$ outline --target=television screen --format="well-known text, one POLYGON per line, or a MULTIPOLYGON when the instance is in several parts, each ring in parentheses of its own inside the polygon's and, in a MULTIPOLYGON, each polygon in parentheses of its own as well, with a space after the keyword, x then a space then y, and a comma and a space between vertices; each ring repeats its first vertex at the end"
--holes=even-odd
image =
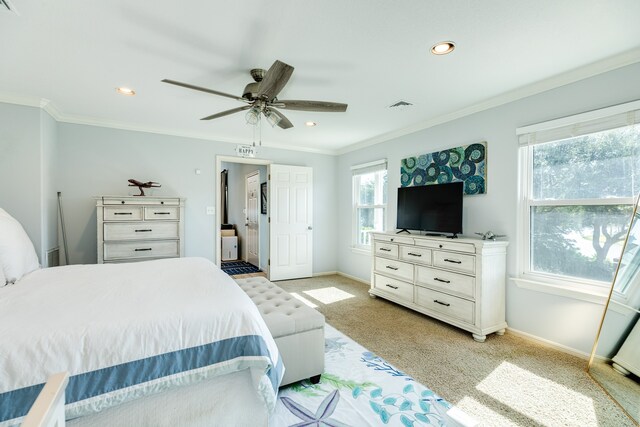
POLYGON ((462 214, 463 182, 455 182, 453 183, 408 187, 402 187, 398 189, 397 228, 405 230, 418 230, 433 233, 448 233, 457 234, 462 233, 462 214))

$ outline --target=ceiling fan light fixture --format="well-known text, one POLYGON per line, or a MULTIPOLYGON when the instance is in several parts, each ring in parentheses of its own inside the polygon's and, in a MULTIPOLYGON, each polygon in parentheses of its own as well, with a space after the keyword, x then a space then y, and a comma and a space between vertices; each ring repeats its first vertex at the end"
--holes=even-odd
POLYGON ((442 41, 432 46, 431 51, 434 55, 445 55, 451 53, 455 48, 455 43, 451 41, 442 41))
POLYGON ((306 123, 305 121, 305 125, 308 127, 312 127, 317 126, 318 123, 316 122, 311 121, 307 121, 306 123))
POLYGON ((277 126, 280 122, 282 120, 281 117, 276 114, 271 110, 269 109, 265 109, 265 117, 268 123, 273 127, 277 126))
POLYGON ((117 93, 127 96, 133 96, 137 93, 134 90, 126 87, 117 87, 116 90, 117 93))
POLYGON ((245 117, 247 124, 254 125, 258 124, 258 123, 260 119, 260 111, 258 108, 254 107, 250 109, 246 113, 245 117))

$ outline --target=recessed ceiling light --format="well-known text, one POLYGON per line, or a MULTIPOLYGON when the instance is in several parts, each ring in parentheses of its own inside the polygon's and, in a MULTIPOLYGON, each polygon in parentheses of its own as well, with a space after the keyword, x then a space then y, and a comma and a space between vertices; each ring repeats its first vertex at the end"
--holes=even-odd
POLYGON ((119 93, 128 96, 133 96, 137 93, 134 90, 126 87, 117 87, 116 90, 119 93))
POLYGON ((455 49, 455 45, 453 42, 449 41, 444 41, 436 44, 431 48, 431 52, 436 55, 444 55, 450 53, 455 49))
POLYGON ((307 121, 306 123, 305 121, 305 125, 309 127, 312 127, 317 126, 318 123, 316 122, 311 121, 307 121))

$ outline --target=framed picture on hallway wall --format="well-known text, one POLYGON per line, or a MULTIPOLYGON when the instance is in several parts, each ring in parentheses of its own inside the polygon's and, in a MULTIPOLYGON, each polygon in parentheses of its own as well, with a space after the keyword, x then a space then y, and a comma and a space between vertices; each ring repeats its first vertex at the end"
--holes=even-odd
POLYGON ((266 182, 261 184, 261 214, 267 214, 267 184, 266 182))

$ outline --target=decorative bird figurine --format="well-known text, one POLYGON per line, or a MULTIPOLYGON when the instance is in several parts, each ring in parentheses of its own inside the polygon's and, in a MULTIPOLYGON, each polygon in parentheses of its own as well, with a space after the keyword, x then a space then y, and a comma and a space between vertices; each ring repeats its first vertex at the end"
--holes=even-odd
POLYGON ((488 231, 484 233, 478 232, 474 233, 482 237, 482 240, 495 240, 499 238, 506 237, 506 235, 498 235, 494 234, 492 231, 488 231))
POLYGON ((129 179, 128 182, 129 182, 129 186, 137 186, 141 193, 135 196, 145 196, 144 190, 142 189, 147 188, 154 188, 161 187, 160 183, 150 181, 148 182, 141 182, 134 179, 129 179))

